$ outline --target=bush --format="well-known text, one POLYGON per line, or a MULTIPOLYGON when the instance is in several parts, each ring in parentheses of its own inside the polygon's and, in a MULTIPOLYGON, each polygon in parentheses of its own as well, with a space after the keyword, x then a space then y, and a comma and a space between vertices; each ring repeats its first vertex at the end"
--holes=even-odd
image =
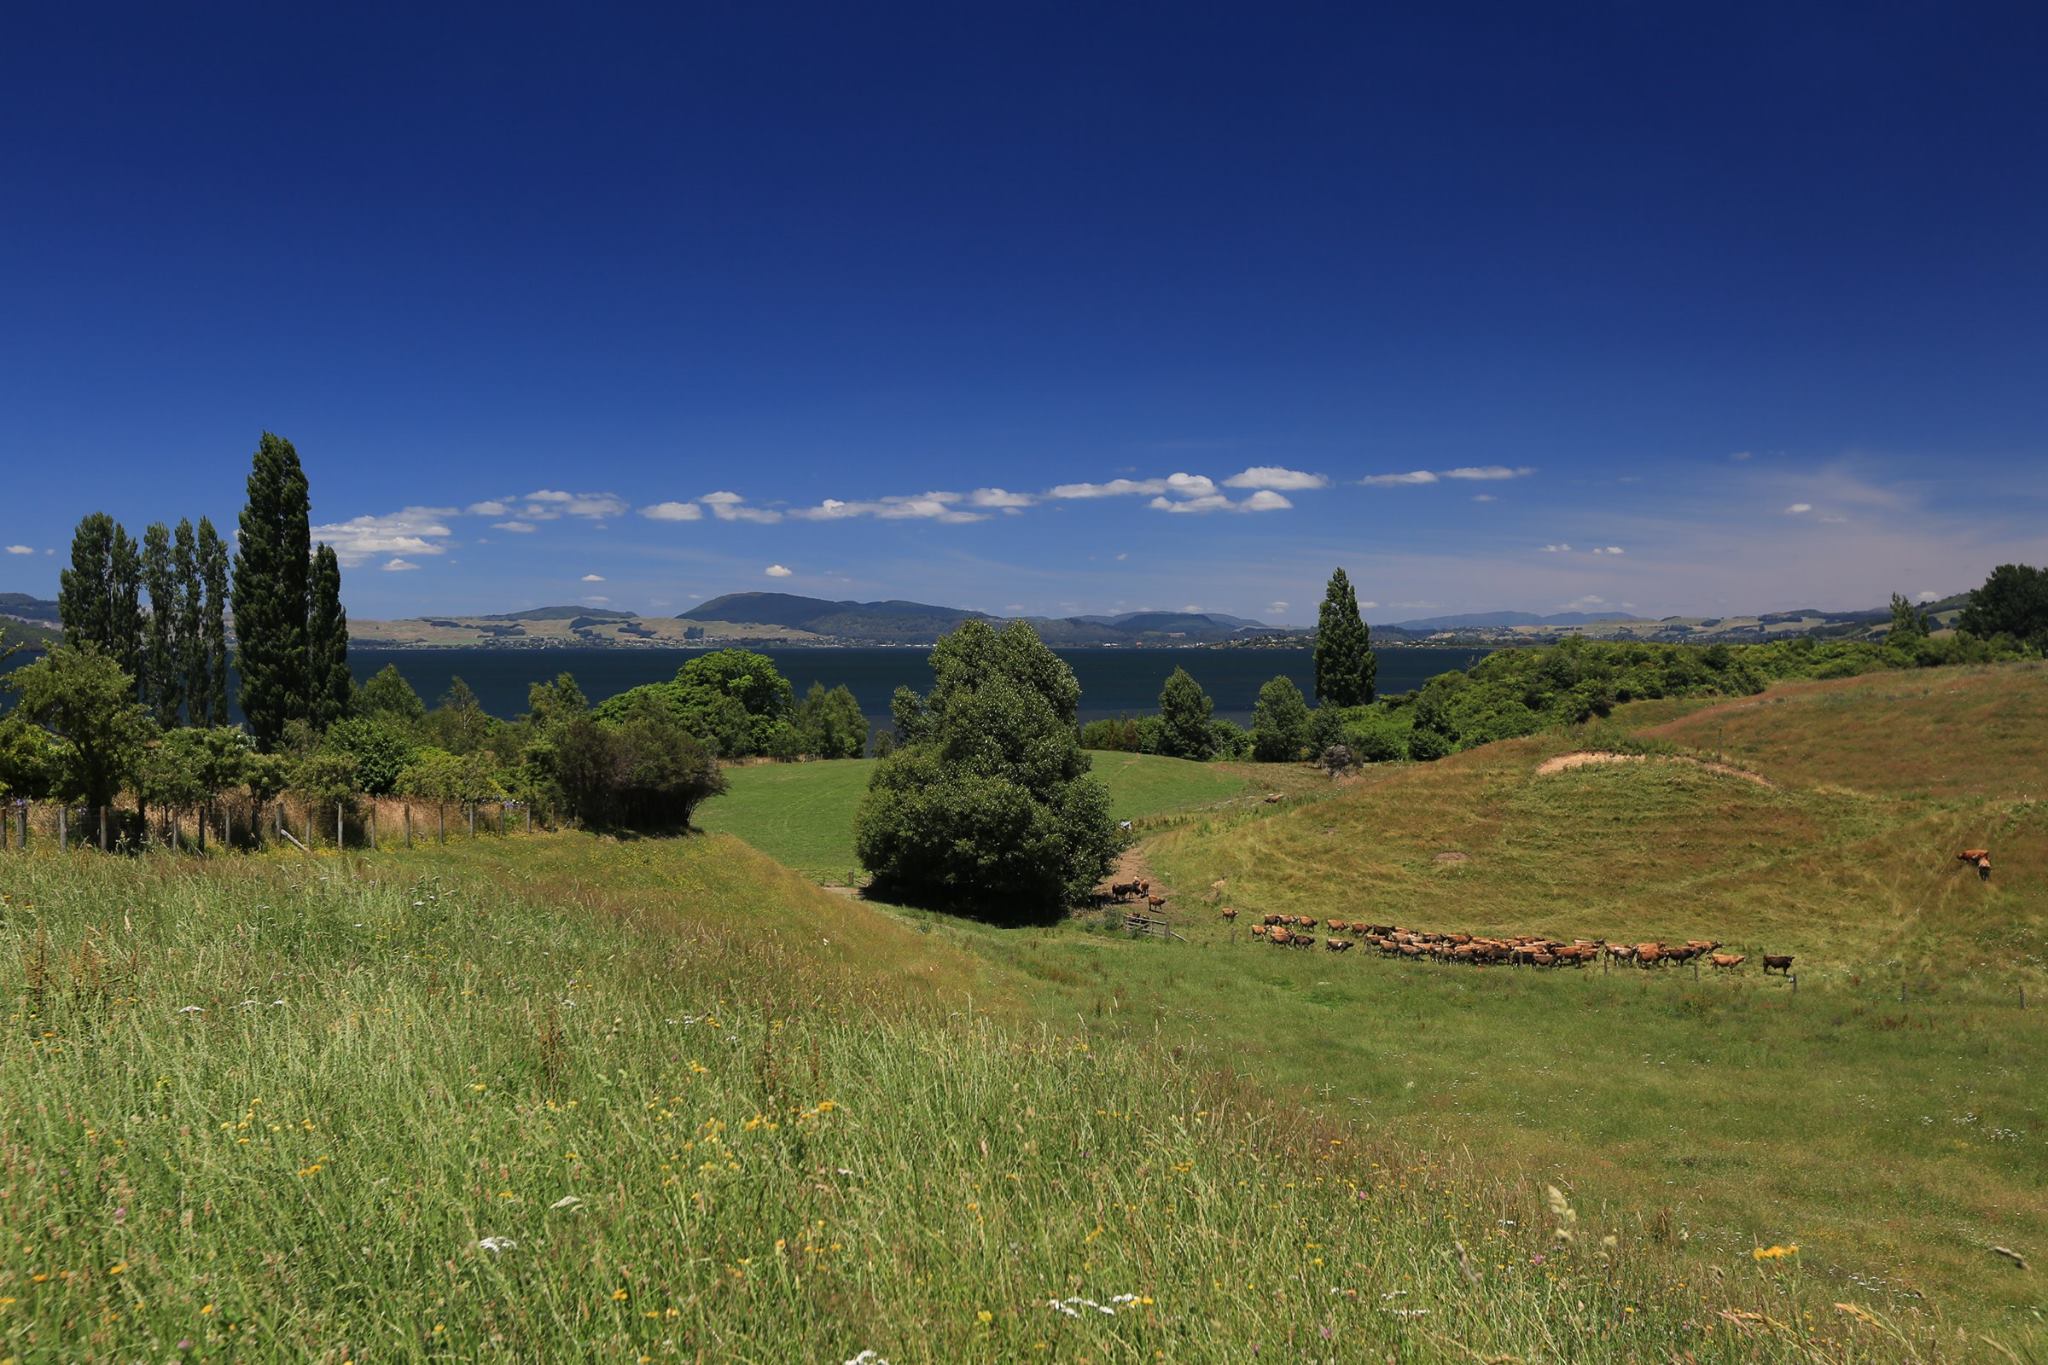
POLYGON ((917 705, 898 703, 898 717, 912 716, 918 737, 878 764, 856 817, 856 846, 879 891, 918 903, 1001 914, 1046 915, 1083 898, 1113 864, 1121 842, 1109 814, 1109 793, 1089 772, 1074 720, 1080 692, 1071 670, 1021 621, 996 631, 984 622, 970 620, 940 642, 931 655, 935 686, 917 705))
POLYGON ((1088 722, 1081 727, 1080 742, 1083 749, 1123 752, 1140 752, 1140 728, 1137 719, 1122 716, 1114 718, 1104 718, 1088 722))
POLYGON ((564 723, 554 745, 556 777, 571 815, 588 825, 629 827, 645 830, 685 830, 698 803, 727 789, 715 753, 694 735, 675 712, 652 697, 610 720, 580 714, 564 723))
POLYGON ((796 708, 792 722, 797 738, 797 751, 824 759, 858 758, 866 749, 867 721, 854 695, 844 684, 827 691, 822 684, 814 682, 803 700, 796 708))
POLYGON ((1381 704, 1350 709, 1344 715, 1343 728, 1344 742, 1358 761, 1364 763, 1395 761, 1409 756, 1409 718, 1406 710, 1396 711, 1381 704))
POLYGON ((1211 723, 1212 752, 1219 758, 1237 760, 1245 758, 1250 753, 1251 741, 1249 733, 1235 722, 1227 719, 1215 719, 1211 723))

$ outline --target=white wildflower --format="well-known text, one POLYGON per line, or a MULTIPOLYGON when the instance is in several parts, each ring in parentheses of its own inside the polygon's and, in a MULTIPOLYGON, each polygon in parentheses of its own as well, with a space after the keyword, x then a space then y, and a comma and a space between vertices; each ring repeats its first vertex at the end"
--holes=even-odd
POLYGON ((180 1008, 177 1012, 181 1014, 190 1014, 205 1013, 204 1007, 195 1005, 188 1005, 180 1008))
POLYGON ((581 1205, 584 1201, 579 1197, 572 1194, 567 1195, 553 1203, 550 1207, 557 1210, 573 1209, 581 1205))
POLYGON ((482 1250, 497 1254, 516 1247, 518 1244, 515 1239, 501 1236, 487 1236, 478 1240, 474 1245, 482 1250))

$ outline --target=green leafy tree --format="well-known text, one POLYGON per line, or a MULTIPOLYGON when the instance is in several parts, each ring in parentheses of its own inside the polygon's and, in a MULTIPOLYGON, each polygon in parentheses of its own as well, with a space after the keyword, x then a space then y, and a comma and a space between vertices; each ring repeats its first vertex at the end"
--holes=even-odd
POLYGON ((353 757, 346 753, 329 749, 318 749, 302 758, 291 768, 290 789, 315 808, 353 810, 359 786, 359 779, 353 757))
POLYGON ((246 779, 251 750, 247 735, 228 726, 205 729, 188 727, 171 730, 149 749, 139 766, 137 789, 145 805, 176 810, 189 810, 210 805, 229 789, 241 786, 246 779))
POLYGON ((935 680, 915 735, 878 764, 856 818, 857 852, 883 894, 975 913, 1044 916, 1078 900, 1110 869, 1120 848, 1105 787, 1089 774, 1089 759, 1079 746, 1076 722, 1079 688, 1071 670, 1021 621, 997 631, 984 621, 969 620, 941 641, 929 657, 935 680))
POLYGON ((1160 724, 1156 751, 1168 756, 1199 760, 1207 760, 1214 753, 1213 700, 1184 668, 1176 667, 1164 684, 1159 700, 1160 724))
POLYGON ((82 519, 74 533, 70 567, 60 574, 59 615, 67 641, 76 646, 93 646, 129 676, 141 697, 141 679, 147 666, 144 618, 141 605, 142 557, 134 540, 106 513, 93 513, 82 519))
POLYGON ((315 551, 309 579, 310 604, 308 626, 308 717, 316 730, 323 730, 351 712, 354 686, 347 661, 348 641, 347 615, 340 600, 340 570, 336 552, 324 542, 315 551))
POLYGON ((191 633, 198 657, 188 685, 187 707, 193 724, 211 727, 226 725, 229 720, 229 661, 227 622, 231 560, 226 544, 208 518, 202 517, 197 528, 195 581, 201 589, 197 628, 191 633))
POLYGON ((156 732, 146 710, 135 701, 135 680, 112 659, 94 647, 57 646, 35 662, 10 672, 1 682, 18 697, 15 714, 52 732, 59 740, 54 786, 57 794, 95 807, 111 805, 119 791, 134 778, 144 751, 156 732))
POLYGON ((2003 635, 2038 650, 2048 651, 2048 569, 2017 564, 1997 565, 1983 585, 1974 590, 1957 623, 1960 629, 1986 641, 2003 635))
POLYGON ((1356 594, 1345 570, 1339 567, 1331 575, 1319 613, 1314 652, 1314 685, 1317 702, 1342 708, 1372 702, 1376 684, 1376 658, 1371 646, 1370 632, 1359 611, 1356 594))
POLYGON ((170 530, 163 522, 154 523, 146 528, 142 551, 142 571, 149 607, 141 691, 159 726, 167 729, 177 727, 183 714, 183 679, 180 664, 179 610, 181 593, 172 554, 170 530))
POLYGON ((396 791, 402 773, 416 760, 417 746, 408 732, 399 725, 382 716, 344 717, 329 726, 322 739, 322 748, 345 754, 353 761, 357 783, 362 791, 375 795, 386 795, 396 791))
POLYGON ((853 693, 842 684, 828 691, 821 684, 814 682, 794 712, 793 725, 799 752, 826 759, 856 758, 866 750, 867 720, 853 693))
POLYGON ((503 799, 505 794, 492 759, 488 754, 455 754, 442 749, 429 747, 419 750, 414 760, 400 775, 396 789, 404 795, 432 801, 439 805, 454 804, 468 805, 503 799))
POLYGON ((659 694, 643 693, 629 705, 602 721, 592 714, 569 715, 562 721, 553 739, 556 778, 570 813, 586 825, 685 830, 700 801, 725 790, 725 781, 714 752, 689 729, 682 715, 659 694))
POLYGON ((1251 729, 1252 752, 1255 759, 1265 762, 1290 762, 1298 760, 1311 738, 1312 718, 1307 702, 1298 686, 1285 676, 1277 676, 1262 686, 1255 703, 1251 729))
POLYGON ((450 685, 436 709, 427 716, 428 730, 441 747, 458 754, 474 753, 487 747, 496 722, 483 708, 477 696, 464 679, 458 675, 451 678, 450 685))
POLYGON ((39 799, 47 796, 58 780, 61 756, 58 744, 51 734, 16 710, 0 717, 0 796, 39 799))
POLYGON ((240 702, 249 727, 264 752, 277 747, 290 720, 308 718, 308 625, 311 554, 309 487, 292 443, 265 431, 255 453, 240 522, 240 543, 234 560, 233 599, 241 679, 240 702))
POLYGON ((1896 593, 1892 593, 1892 627, 1883 638, 1887 641, 1915 641, 1927 637, 1927 613, 1896 593))
POLYGON ((205 666, 203 583, 192 522, 182 518, 174 530, 170 572, 174 586, 169 607, 176 620, 169 633, 175 643, 168 664, 187 724, 200 727, 226 723, 225 714, 217 721, 210 715, 206 697, 208 678, 205 666))
POLYGON ((416 731, 427 714, 426 706, 417 692, 394 664, 387 664, 358 688, 355 694, 356 711, 359 715, 396 724, 409 731, 416 731))

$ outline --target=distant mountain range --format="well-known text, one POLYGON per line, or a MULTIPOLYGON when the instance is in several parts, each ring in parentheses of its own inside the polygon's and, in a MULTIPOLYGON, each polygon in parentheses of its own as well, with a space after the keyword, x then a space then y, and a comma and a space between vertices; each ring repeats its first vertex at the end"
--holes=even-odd
MULTIPOLYGON (((606 647, 719 645, 929 645, 967 619, 999 623, 1006 619, 975 611, 908 601, 836 601, 775 592, 745 592, 723 595, 677 616, 641 616, 622 610, 573 605, 546 606, 486 615, 425 616, 391 621, 351 620, 351 639, 363 646, 432 647, 606 647)), ((1441 615, 1373 625, 1375 640, 1384 644, 1534 644, 1570 637, 1663 642, 1740 643, 1803 635, 1831 638, 1880 638, 1891 621, 1888 607, 1832 612, 1816 608, 1738 616, 1645 618, 1626 614, 1490 612, 1441 615)), ((1025 618, 1047 643, 1062 647, 1206 646, 1213 647, 1298 647, 1312 642, 1313 630, 1281 628, 1221 613, 1143 611, 1109 615, 1025 618)), ((20 593, 0 593, 0 619, 7 641, 40 648, 58 639, 56 602, 20 593)), ((1938 626, 1952 626, 1969 595, 1961 593, 1924 606, 1938 626)))

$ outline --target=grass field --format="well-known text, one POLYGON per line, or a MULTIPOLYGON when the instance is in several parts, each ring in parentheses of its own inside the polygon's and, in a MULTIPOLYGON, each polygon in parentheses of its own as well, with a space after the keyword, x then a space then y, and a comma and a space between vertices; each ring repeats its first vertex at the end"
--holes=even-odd
MULTIPOLYGON (((780 862, 822 882, 853 885, 859 879, 851 826, 875 760, 856 759, 796 764, 754 764, 728 769, 729 793, 702 804, 695 819, 704 830, 734 834, 780 862)), ((1114 818, 1144 821, 1168 812, 1229 801, 1262 788, 1258 781, 1275 779, 1272 771, 1241 764, 1208 764, 1148 755, 1100 752, 1091 755, 1095 772, 1110 789, 1114 818)), ((1286 771, 1278 780, 1298 786, 1298 774, 1286 771)))
POLYGON ((1204 1060, 1145 1045, 1147 1027, 1126 1018, 1033 1027, 1033 979, 800 879, 724 837, 626 843, 547 835, 351 858, 16 855, 0 866, 0 990, 11 1010, 0 1057, 0 1359, 994 1361, 1296 1358, 1833 1359, 1886 1355, 1899 1339, 1885 1322, 1800 1317, 1800 1263, 1729 1254, 1722 1283, 1681 1286, 1661 1244, 1480 1166, 1377 1146, 1217 1078, 1204 1060))
MULTIPOLYGON (((1175 767, 1099 755, 1185 941, 1130 940, 1092 913, 1049 929, 1008 930, 831 895, 729 836, 626 841, 548 834, 369 856, 114 857, 40 849, 0 860, 0 1285, 0 1359, 689 1359, 890 1361, 1362 1359, 2048 1359, 2048 948, 2048 810, 2031 790, 2048 670, 2026 666, 1803 685, 1735 703, 1627 708, 1611 722, 1331 784, 1306 770, 1175 767), (1215 917, 1230 905, 1473 930, 1724 939, 1741 951, 1796 952, 1800 978, 1478 969, 1272 949, 1215 917), (1544 760, 1593 742, 1725 757, 1769 786, 1663 758, 1539 774, 1544 760), (1952 864, 1962 842, 1994 847, 1990 882, 1952 864), (1927 751, 1970 727, 1992 736, 1944 762, 1927 751), (1319 799, 1260 802, 1268 783, 1319 799)), ((754 812, 753 841, 795 847, 859 798, 858 765, 745 768, 715 810, 754 812)))

